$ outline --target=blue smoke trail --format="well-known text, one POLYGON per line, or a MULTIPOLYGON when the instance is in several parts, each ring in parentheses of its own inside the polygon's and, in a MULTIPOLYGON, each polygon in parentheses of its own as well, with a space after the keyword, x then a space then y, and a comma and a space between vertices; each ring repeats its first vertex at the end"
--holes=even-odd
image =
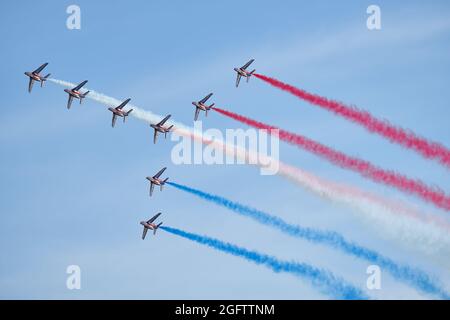
POLYGON ((368 299, 368 297, 359 289, 338 278, 328 271, 320 269, 304 263, 291 262, 278 260, 274 257, 254 251, 248 250, 244 248, 212 238, 165 226, 159 227, 168 232, 179 236, 213 248, 218 250, 235 256, 242 257, 257 264, 263 265, 271 269, 275 272, 285 272, 293 274, 300 277, 308 279, 314 285, 319 287, 323 293, 339 299, 368 299))
POLYGON ((229 200, 220 196, 214 195, 173 182, 166 182, 170 185, 227 208, 241 215, 252 218, 262 224, 278 229, 284 233, 292 236, 305 239, 312 242, 328 245, 349 254, 369 261, 377 265, 391 273, 395 278, 403 280, 418 289, 429 294, 433 294, 438 296, 443 299, 450 299, 449 294, 431 279, 429 275, 422 271, 408 266, 397 265, 397 263, 373 250, 365 248, 347 240, 337 232, 329 231, 324 231, 290 224, 279 218, 264 212, 229 200))

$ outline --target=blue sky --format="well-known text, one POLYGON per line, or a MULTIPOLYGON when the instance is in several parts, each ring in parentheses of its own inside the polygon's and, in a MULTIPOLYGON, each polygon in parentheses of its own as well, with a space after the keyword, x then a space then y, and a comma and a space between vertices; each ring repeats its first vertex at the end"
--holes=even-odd
MULTIPOLYGON (((255 298, 294 299, 327 298, 312 286, 289 275, 280 274, 165 233, 142 241, 140 221, 162 210, 162 220, 167 225, 209 235, 286 259, 293 259, 329 269, 359 287, 365 288, 367 263, 322 246, 293 239, 169 187, 149 198, 146 177, 167 164, 167 175, 175 181, 215 193, 270 212, 298 224, 339 231, 348 238, 402 262, 419 266, 440 278, 448 286, 450 273, 417 253, 381 237, 376 231, 356 220, 346 207, 333 206, 278 176, 261 176, 256 169, 246 166, 172 165, 169 155, 174 143, 168 140, 152 145, 149 125, 133 118, 111 130, 109 111, 91 99, 67 111, 64 89, 48 82, 43 90, 36 85, 31 95, 26 92, 27 80, 23 74, 48 61, 47 70, 56 78, 76 82, 89 78, 89 87, 119 99, 131 97, 134 104, 160 114, 170 113, 180 122, 192 125, 193 109, 191 102, 212 91, 216 105, 303 134, 337 149, 445 188, 450 185, 448 170, 359 127, 253 79, 235 89, 233 68, 254 57, 257 71, 320 94, 357 105, 434 140, 450 145, 448 76, 450 69, 450 6, 447 1, 420 2, 381 1, 382 30, 366 30, 366 8, 372 1, 337 3, 329 1, 287 1, 282 4, 266 1, 213 3, 205 1, 135 1, 76 1, 81 9, 81 30, 66 29, 68 1, 18 1, 3 4, 0 23, 3 45, 0 53, 4 75, 0 80, 2 90, 0 179, 0 298, 141 298, 145 299, 216 298, 255 298), (74 264, 82 267, 82 290, 66 289, 66 266, 74 264)), ((280 159, 334 181, 344 182, 394 198, 405 200, 445 218, 447 214, 421 201, 338 168, 292 146, 280 144, 280 159)), ((413 289, 383 273, 382 290, 368 293, 376 298, 427 298, 413 289)), ((212 112, 203 127, 225 129, 241 126, 212 112)))

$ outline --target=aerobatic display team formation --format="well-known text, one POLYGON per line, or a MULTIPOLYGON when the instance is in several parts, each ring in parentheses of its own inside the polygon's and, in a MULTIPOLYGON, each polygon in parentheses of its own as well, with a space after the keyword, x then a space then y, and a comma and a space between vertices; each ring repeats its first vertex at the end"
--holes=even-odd
MULTIPOLYGON (((36 81, 42 87, 47 81, 63 86, 68 96, 67 109, 71 108, 75 98, 80 104, 87 97, 106 106, 112 116, 111 125, 115 128, 117 117, 122 118, 124 123, 130 115, 147 123, 153 131, 153 144, 157 143, 158 136, 166 138, 168 133, 173 132, 236 155, 240 159, 264 159, 277 165, 277 174, 319 196, 323 200, 344 205, 359 213, 357 217, 376 224, 387 237, 408 243, 410 247, 432 258, 448 256, 450 248, 450 225, 447 220, 436 214, 423 212, 405 201, 390 199, 354 186, 330 181, 278 160, 234 144, 200 134, 193 128, 171 120, 171 114, 160 116, 131 104, 131 98, 121 101, 92 90, 83 89, 88 80, 75 84, 40 74, 49 64, 45 63, 35 70, 24 74, 29 78, 28 91, 32 92, 33 85, 36 81)), ((409 264, 401 263, 374 250, 347 239, 338 232, 313 228, 289 223, 276 215, 256 208, 170 180, 164 176, 167 168, 163 167, 155 175, 145 177, 149 182, 149 197, 153 196, 155 187, 161 189, 166 185, 227 209, 231 212, 250 219, 292 237, 327 246, 359 259, 367 261, 378 266, 397 280, 432 298, 449 299, 450 295, 445 285, 431 273, 409 264)), ((209 101, 214 93, 210 93, 200 100, 192 102, 195 122, 203 111, 206 118, 211 111, 256 129, 265 130, 270 134, 275 131, 280 140, 309 152, 341 168, 353 171, 363 177, 413 196, 448 213, 450 209, 450 195, 444 190, 390 169, 381 167, 368 160, 349 155, 305 136, 267 124, 219 107, 209 101)), ((450 170, 450 150, 441 143, 429 140, 410 131, 380 119, 365 110, 314 94, 249 69, 255 59, 251 59, 241 67, 234 68, 236 75, 235 87, 239 87, 242 77, 248 82, 253 77, 294 96, 312 105, 329 111, 362 127, 367 130, 422 156, 450 170)), ((140 222, 143 228, 142 239, 146 238, 149 229, 155 234, 158 229, 264 266, 276 272, 284 272, 301 278, 329 297, 341 299, 370 299, 366 291, 325 269, 301 262, 287 261, 210 237, 167 226, 162 226, 163 222, 157 221, 162 213, 158 212, 149 219, 140 222)), ((449 268, 448 261, 443 266, 449 268)), ((256 165, 264 167, 260 162, 256 165)))

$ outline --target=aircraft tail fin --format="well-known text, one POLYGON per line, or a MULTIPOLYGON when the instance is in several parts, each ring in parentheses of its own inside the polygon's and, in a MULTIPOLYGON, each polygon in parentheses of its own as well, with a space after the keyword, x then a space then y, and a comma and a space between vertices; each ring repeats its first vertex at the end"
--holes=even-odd
POLYGON ((248 81, 246 82, 249 82, 250 76, 254 75, 253 74, 256 70, 257 69, 253 69, 248 75, 246 80, 248 81))
POLYGON ((80 95, 80 104, 81 104, 83 99, 86 98, 86 97, 89 93, 91 91, 88 91, 84 93, 85 94, 80 95))
POLYGON ((163 191, 163 187, 166 182, 167 182, 169 178, 168 177, 163 180, 162 181, 161 185, 160 186, 160 190, 163 191))
POLYGON ((166 129, 168 130, 164 132, 164 137, 167 138, 167 133, 170 132, 173 127, 173 125, 170 126, 166 129))
POLYGON ((133 110, 133 109, 128 110, 130 111, 125 112, 124 116, 123 117, 123 122, 125 123, 127 115, 128 117, 129 115, 133 110))
POLYGON ((168 177, 166 178, 163 180, 162 179, 162 183, 160 185, 160 189, 162 192, 164 184, 168 181, 169 178, 168 177))
POLYGON ((207 118, 208 112, 215 104, 216 103, 212 103, 211 105, 206 107, 205 111, 205 115, 207 118))
POLYGON ((50 73, 46 75, 46 76, 41 78, 41 81, 40 86, 43 87, 44 83, 48 78, 51 74, 50 73))
POLYGON ((161 222, 157 225, 156 226, 153 231, 154 236, 156 234, 156 230, 164 223, 162 222, 161 222))

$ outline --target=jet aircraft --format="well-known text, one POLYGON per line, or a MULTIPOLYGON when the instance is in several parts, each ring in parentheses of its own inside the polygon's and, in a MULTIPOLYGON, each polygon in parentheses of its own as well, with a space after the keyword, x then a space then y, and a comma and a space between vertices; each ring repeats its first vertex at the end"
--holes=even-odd
POLYGON ((250 72, 246 70, 254 60, 254 59, 249 60, 246 64, 239 68, 234 68, 234 72, 235 70, 237 73, 236 83, 236 87, 238 87, 240 82, 241 77, 246 77, 248 82, 250 77, 251 77, 256 70, 254 69, 251 71, 250 72))
POLYGON ((208 112, 215 104, 213 103, 209 106, 208 106, 205 104, 208 99, 214 94, 212 93, 210 93, 202 99, 201 100, 192 102, 192 104, 196 107, 195 112, 194 121, 197 121, 198 117, 200 111, 205 111, 205 116, 207 116, 208 112))
POLYGON ((150 124, 150 125, 154 130, 154 138, 153 140, 155 145, 157 138, 158 131, 160 133, 163 133, 165 138, 167 137, 167 133, 173 128, 173 125, 172 125, 168 127, 164 127, 164 123, 172 116, 170 115, 168 115, 158 123, 156 124, 150 124))
POLYGON ((44 83, 47 80, 50 75, 50 73, 45 76, 40 75, 40 73, 48 64, 49 63, 45 63, 43 64, 35 70, 31 72, 25 72, 24 74, 28 76, 29 78, 28 92, 30 92, 31 93, 34 82, 35 81, 41 82, 40 83, 42 88, 44 83))
POLYGON ((165 167, 163 168, 153 176, 149 176, 145 178, 149 181, 150 181, 150 191, 149 195, 152 196, 152 195, 154 188, 155 185, 160 186, 160 190, 162 191, 163 189, 163 185, 167 182, 168 178, 162 179, 159 178, 163 172, 168 168, 165 167))
POLYGON ((153 230, 153 234, 155 235, 156 234, 156 230, 162 225, 162 222, 158 223, 160 224, 155 224, 154 222, 161 214, 161 212, 160 212, 147 221, 141 221, 140 224, 144 226, 143 230, 142 239, 144 240, 146 236, 148 229, 153 230))
POLYGON ((89 80, 85 80, 73 88, 71 89, 64 89, 65 92, 68 93, 69 97, 68 98, 67 109, 70 109, 73 99, 75 98, 80 100, 80 104, 82 103, 82 99, 84 99, 90 91, 84 92, 86 93, 82 93, 79 91, 88 81, 89 80))
POLYGON ((132 109, 127 110, 129 111, 125 111, 124 112, 123 107, 132 99, 128 98, 118 106, 114 108, 110 107, 107 109, 112 112, 113 116, 112 117, 112 128, 113 126, 114 128, 117 117, 123 117, 123 121, 125 124, 126 117, 134 110, 132 109))

